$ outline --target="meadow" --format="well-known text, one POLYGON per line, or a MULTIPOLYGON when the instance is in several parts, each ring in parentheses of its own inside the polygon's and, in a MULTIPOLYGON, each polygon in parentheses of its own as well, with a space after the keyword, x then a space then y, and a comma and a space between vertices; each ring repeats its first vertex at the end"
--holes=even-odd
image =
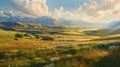
POLYGON ((76 27, 72 26, 58 27, 51 27, 47 26, 39 25, 34 24, 30 25, 20 23, 21 25, 22 26, 17 26, 9 27, 13 29, 12 30, 0 29, 0 67, 120 67, 120 63, 119 65, 120 59, 120 53, 119 55, 120 47, 120 34, 108 34, 106 33, 104 34, 100 32, 95 33, 93 30, 97 30, 102 28, 92 27, 76 27))
POLYGON ((43 50, 39 49, 21 49, 17 51, 13 50, 9 51, 1 51, 0 54, 0 66, 3 67, 119 67, 120 57, 119 58, 120 54, 119 55, 120 47, 120 42, 110 42, 112 43, 103 44, 105 43, 97 44, 93 44, 95 43, 89 44, 82 44, 72 45, 62 46, 64 45, 60 46, 50 47, 43 50))

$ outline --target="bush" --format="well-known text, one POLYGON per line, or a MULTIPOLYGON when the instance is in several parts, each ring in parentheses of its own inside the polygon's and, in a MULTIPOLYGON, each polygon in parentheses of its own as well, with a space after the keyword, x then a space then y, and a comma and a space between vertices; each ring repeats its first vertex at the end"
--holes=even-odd
POLYGON ((35 38, 38 39, 41 37, 39 35, 35 35, 35 38))
POLYGON ((21 49, 18 53, 18 57, 21 57, 27 59, 32 59, 36 57, 36 55, 34 51, 22 50, 21 49))
POLYGON ((15 38, 23 38, 23 35, 18 33, 16 35, 15 33, 15 38))
POLYGON ((0 59, 3 59, 4 58, 5 52, 0 52, 0 59))
POLYGON ((43 67, 43 65, 47 63, 44 59, 40 58, 34 58, 30 63, 30 67, 43 67))
POLYGON ((13 39, 17 41, 18 39, 18 37, 16 37, 13 39))
POLYGON ((69 50, 68 53, 72 54, 76 54, 78 51, 79 50, 73 48, 69 50))
POLYGON ((28 36, 29 38, 30 34, 26 33, 25 33, 24 36, 28 36))
POLYGON ((42 38, 41 36, 42 40, 54 41, 54 38, 47 36, 42 36, 42 38))

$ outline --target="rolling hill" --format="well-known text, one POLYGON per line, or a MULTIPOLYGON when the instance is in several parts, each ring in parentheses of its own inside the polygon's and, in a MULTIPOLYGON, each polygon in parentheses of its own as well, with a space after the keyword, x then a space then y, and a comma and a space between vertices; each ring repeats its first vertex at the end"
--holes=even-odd
MULTIPOLYGON (((42 24, 38 22, 0 22, 0 28, 6 30, 12 30, 26 32, 30 32, 45 33, 60 33, 66 30, 66 31, 68 30, 72 30, 71 28, 73 27, 74 29, 73 30, 75 31, 75 28, 74 26, 79 25, 78 26, 78 30, 76 30, 77 31, 79 31, 80 26, 81 27, 88 28, 90 30, 84 29, 80 29, 83 30, 83 31, 78 34, 81 34, 82 33, 86 35, 100 36, 109 35, 120 34, 120 22, 118 22, 110 23, 108 28, 98 27, 99 28, 95 27, 95 25, 88 24, 87 22, 83 24, 82 22, 76 22, 78 21, 74 22, 70 21, 72 20, 68 20, 62 19, 61 21, 63 22, 58 21, 60 20, 55 20, 55 22, 53 23, 51 23, 52 21, 50 23, 48 22, 45 23, 47 25, 44 25, 44 19, 45 21, 46 17, 42 17, 43 19, 41 21, 43 21, 43 22, 42 24), (90 28, 92 28, 90 27, 94 27, 91 29, 90 28), (67 26, 65 25, 68 24, 67 26), (72 26, 70 25, 74 25, 72 26), (53 24, 55 25, 52 25, 53 24)), ((40 21, 40 20, 40 18, 37 20, 40 21)))

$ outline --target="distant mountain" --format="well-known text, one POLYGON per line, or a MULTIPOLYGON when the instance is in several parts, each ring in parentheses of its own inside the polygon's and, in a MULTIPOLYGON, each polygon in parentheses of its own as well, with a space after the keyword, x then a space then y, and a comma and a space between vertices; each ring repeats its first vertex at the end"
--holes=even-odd
POLYGON ((54 25, 54 22, 56 20, 49 17, 46 16, 37 18, 25 17, 23 18, 18 16, 10 17, 4 17, 0 16, 0 20, 7 22, 30 22, 39 23, 45 25, 54 25))
POLYGON ((59 23, 69 26, 86 26, 87 27, 96 26, 96 24, 87 22, 82 21, 78 20, 67 20, 63 18, 62 18, 58 20, 61 22, 59 23))
POLYGON ((45 16, 37 18, 36 18, 31 22, 41 23, 39 24, 48 25, 55 25, 55 19, 45 16))
POLYGON ((26 17, 22 18, 24 17, 15 16, 11 17, 4 17, 0 16, 0 20, 2 21, 9 22, 30 22, 39 23, 44 25, 55 26, 55 25, 60 26, 86 26, 91 27, 92 26, 96 26, 96 24, 86 22, 82 21, 81 21, 75 20, 77 21, 73 20, 69 20, 61 18, 61 19, 56 20, 52 18, 45 16, 36 18, 26 17))

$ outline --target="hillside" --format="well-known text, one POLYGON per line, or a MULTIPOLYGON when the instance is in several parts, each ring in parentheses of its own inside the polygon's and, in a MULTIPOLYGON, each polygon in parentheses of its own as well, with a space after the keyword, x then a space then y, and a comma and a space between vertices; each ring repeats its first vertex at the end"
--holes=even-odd
POLYGON ((48 26, 43 25, 38 23, 34 23, 20 22, 0 22, 0 28, 6 30, 12 30, 17 31, 30 32, 34 31, 35 32, 46 31, 51 29, 53 29, 48 26))
POLYGON ((107 28, 103 28, 95 30, 87 30, 83 32, 86 33, 88 35, 109 35, 120 34, 120 25, 118 23, 118 25, 111 27, 107 28))
POLYGON ((1 30, 0 28, 0 43, 12 41, 14 41, 14 35, 17 33, 14 31, 9 31, 1 30))

